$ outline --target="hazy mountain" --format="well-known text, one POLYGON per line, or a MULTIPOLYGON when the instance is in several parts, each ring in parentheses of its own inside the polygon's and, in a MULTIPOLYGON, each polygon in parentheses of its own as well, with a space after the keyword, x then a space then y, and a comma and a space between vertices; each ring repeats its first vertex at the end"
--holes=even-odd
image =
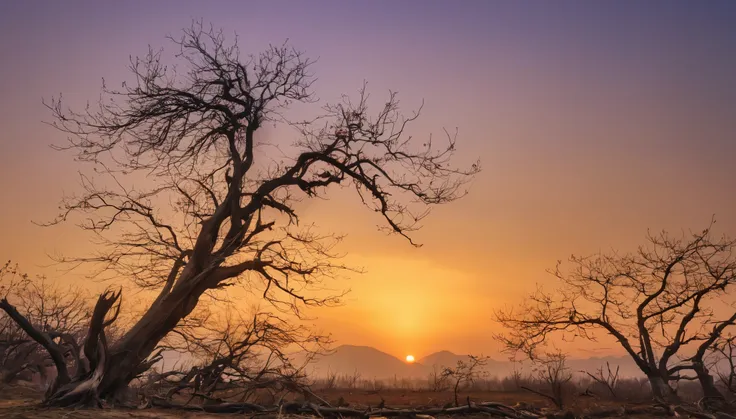
MULTIPOLYGON (((308 370, 314 377, 324 377, 329 372, 341 375, 353 375, 356 371, 363 379, 410 378, 426 378, 434 368, 453 367, 457 364, 458 360, 468 360, 468 355, 460 355, 447 351, 442 351, 425 356, 413 364, 409 364, 391 355, 371 347, 363 346, 343 345, 338 347, 329 354, 320 357, 312 362, 308 370)), ((621 377, 641 376, 642 375, 631 358, 624 357, 613 357, 574 359, 569 359, 567 363, 571 371, 578 373, 583 370, 592 372, 609 362, 613 370, 619 365, 621 377)), ((490 359, 484 369, 488 376, 502 378, 510 375, 514 369, 514 365, 510 361, 490 359)), ((526 361, 518 366, 524 375, 531 373, 533 367, 526 361)))
MULTIPOLYGON (((455 367, 459 360, 468 360, 468 356, 455 354, 449 351, 441 351, 425 356, 412 365, 391 355, 367 346, 341 345, 331 352, 313 361, 306 370, 314 377, 325 377, 328 372, 343 376, 351 376, 357 371, 361 379, 391 379, 395 378, 426 379, 435 368, 438 372, 444 367, 455 367)), ((593 373, 602 367, 606 373, 606 363, 609 363, 613 372, 619 367, 619 377, 643 377, 642 373, 629 356, 610 357, 572 358, 567 360, 567 367, 577 375, 582 375, 581 370, 593 373)), ((514 370, 514 364, 509 361, 490 359, 484 369, 486 376, 502 378, 510 376, 514 370)), ((163 353, 163 360, 156 364, 158 368, 170 368, 176 366, 188 368, 195 360, 188 356, 168 351, 163 353)), ((533 366, 528 361, 516 365, 525 376, 533 372, 533 366)), ((714 374, 717 370, 728 371, 727 361, 723 361, 711 369, 714 374)), ((301 364, 300 355, 296 355, 294 360, 296 364, 301 364)))
MULTIPOLYGON (((619 376, 624 377, 642 376, 642 373, 631 358, 627 356, 620 357, 596 357, 576 359, 572 358, 567 360, 567 366, 575 373, 582 371, 586 371, 593 372, 602 367, 606 370, 606 362, 608 362, 614 372, 619 366, 619 376)), ((459 360, 467 361, 470 358, 466 355, 458 355, 448 351, 442 351, 426 356, 419 361, 426 366, 454 367, 459 360)), ((487 362, 484 371, 491 376, 504 377, 510 375, 514 369, 514 364, 509 361, 496 360, 491 358, 487 362)), ((517 368, 520 368, 524 374, 531 372, 532 366, 528 361, 517 364, 517 368)))
POLYGON ((607 370, 606 362, 610 365, 611 371, 615 373, 617 366, 619 369, 619 377, 643 377, 644 375, 633 360, 627 356, 615 357, 609 356, 607 357, 595 357, 579 359, 570 359, 566 362, 570 369, 574 372, 586 371, 595 374, 595 371, 602 367, 606 374, 607 370))
POLYGON ((448 367, 455 366, 457 362, 461 360, 465 361, 469 359, 467 355, 458 355, 453 353, 449 351, 441 351, 429 355, 422 358, 417 361, 424 365, 431 366, 435 365, 439 366, 448 367))
MULTIPOLYGON (((421 359, 419 362, 427 366, 431 369, 434 367, 442 368, 443 367, 455 367, 459 361, 469 361, 470 359, 468 355, 461 355, 455 354, 449 351, 441 351, 429 355, 421 359)), ((490 376, 504 377, 510 374, 513 370, 513 363, 506 361, 501 361, 491 358, 486 361, 485 367, 482 370, 490 376)))
POLYGON ((389 378, 396 376, 400 378, 413 378, 426 377, 428 371, 422 364, 408 364, 391 355, 370 347, 364 346, 342 345, 333 350, 330 354, 319 357, 310 364, 309 370, 314 376, 323 377, 329 372, 341 375, 352 375, 356 371, 365 379, 380 378, 378 379, 389 378))

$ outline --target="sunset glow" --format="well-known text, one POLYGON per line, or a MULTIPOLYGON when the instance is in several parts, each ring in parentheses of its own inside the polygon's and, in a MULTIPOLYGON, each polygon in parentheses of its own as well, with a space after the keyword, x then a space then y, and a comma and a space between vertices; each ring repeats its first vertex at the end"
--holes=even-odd
MULTIPOLYGON (((416 370, 431 353, 447 350, 459 354, 484 353, 501 358, 493 312, 514 304, 551 278, 547 272, 559 259, 614 249, 623 253, 637 248, 646 232, 699 230, 716 214, 718 232, 736 235, 736 197, 734 193, 736 134, 736 3, 722 2, 694 12, 683 3, 615 2, 536 3, 534 9, 517 2, 324 1, 319 8, 308 2, 231 2, 226 6, 209 8, 198 2, 1 2, 0 7, 0 43, 6 53, 0 83, 0 175, 4 204, 0 212, 0 260, 17 262, 28 271, 64 285, 81 285, 93 295, 111 285, 124 287, 123 312, 130 318, 144 299, 122 274, 110 284, 89 280, 84 265, 72 270, 50 263, 48 255, 94 256, 98 239, 75 225, 78 220, 45 229, 36 225, 56 218, 62 196, 80 193, 80 171, 92 173, 94 167, 76 162, 72 154, 53 150, 49 145, 65 145, 66 136, 47 125, 52 115, 41 101, 63 92, 65 105, 81 111, 98 100, 102 78, 110 87, 132 82, 129 58, 162 48, 168 56, 178 52, 165 36, 178 37, 182 28, 199 16, 230 36, 238 33, 242 58, 287 40, 308 57, 318 59, 311 69, 317 81, 311 86, 320 102, 288 109, 295 122, 319 114, 322 104, 339 102, 343 94, 353 99, 365 80, 373 112, 382 106, 390 90, 397 91, 402 114, 410 116, 424 104, 418 117, 405 134, 439 145, 458 130, 453 165, 466 165, 480 159, 482 170, 468 186, 468 194, 458 201, 434 207, 411 237, 421 247, 376 228, 388 226, 380 214, 364 207, 348 180, 313 198, 298 196, 299 227, 314 225, 315 234, 345 236, 330 252, 343 256, 338 262, 352 269, 325 278, 323 293, 349 291, 336 305, 303 308, 306 323, 329 334, 336 344, 368 345, 392 355, 394 364, 416 370)), ((280 108, 256 134, 257 177, 276 170, 291 158, 287 148, 300 139, 293 128, 280 123, 280 108)), ((598 343, 559 341, 559 346, 575 356, 624 355, 623 350, 603 336, 598 343)), ((228 298, 244 307, 272 307, 261 298, 263 291, 247 277, 228 289, 228 298)), ((130 180, 132 190, 150 188, 160 180, 153 176, 130 180)), ((155 203, 157 215, 166 220, 169 214, 155 203)))

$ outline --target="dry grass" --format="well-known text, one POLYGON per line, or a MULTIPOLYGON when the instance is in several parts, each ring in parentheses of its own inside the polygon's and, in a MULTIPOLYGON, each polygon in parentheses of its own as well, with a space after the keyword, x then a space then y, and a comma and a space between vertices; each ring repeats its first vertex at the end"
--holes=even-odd
MULTIPOLYGON (((414 408, 434 406, 442 406, 453 402, 453 395, 452 391, 436 392, 424 390, 413 390, 387 389, 379 391, 365 390, 347 390, 334 389, 317 393, 331 403, 336 404, 341 397, 350 405, 375 407, 384 399, 386 407, 403 407, 414 408)), ((468 396, 472 402, 482 402, 493 401, 511 406, 520 405, 530 405, 538 408, 555 410, 554 405, 548 400, 524 390, 518 391, 482 391, 462 392, 461 397, 461 402, 467 400, 468 396)), ((569 404, 569 410, 579 415, 589 411, 600 410, 606 408, 623 406, 624 403, 590 397, 573 397, 569 404)), ((640 415, 628 416, 632 418, 648 418, 652 416, 640 415)), ((638 403, 625 403, 628 406, 634 406, 638 403)))
MULTIPOLYGON (((37 391, 28 388, 15 386, 0 388, 0 419, 30 419, 34 418, 45 419, 80 418, 89 419, 98 418, 109 419, 152 418, 220 418, 234 416, 243 417, 243 415, 215 414, 158 409, 115 409, 93 410, 53 409, 42 408, 37 405, 42 395, 37 391)), ((453 398, 452 392, 436 392, 417 390, 388 389, 379 391, 363 390, 335 390, 321 391, 319 395, 335 405, 340 399, 348 405, 358 407, 377 406, 383 400, 388 407, 409 407, 414 408, 430 406, 441 406, 451 402, 453 398)), ((480 391, 463 394, 463 401, 469 396, 473 401, 494 401, 509 405, 525 404, 543 408, 552 408, 551 403, 535 395, 522 391, 507 392, 495 391, 480 391)), ((598 400, 588 397, 577 397, 572 401, 570 409, 577 414, 606 407, 616 406, 616 402, 598 400)), ((642 419, 650 418, 650 416, 627 416, 642 419)), ((281 419, 289 419, 284 414, 281 419)), ((267 419, 268 415, 258 417, 267 419)))

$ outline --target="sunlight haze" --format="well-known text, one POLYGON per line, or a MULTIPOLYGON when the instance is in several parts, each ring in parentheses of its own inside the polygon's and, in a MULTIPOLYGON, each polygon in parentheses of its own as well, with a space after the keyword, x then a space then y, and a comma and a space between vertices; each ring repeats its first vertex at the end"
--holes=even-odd
MULTIPOLYGON (((80 166, 70 153, 54 151, 49 145, 64 143, 65 136, 42 122, 52 119, 42 102, 63 93, 64 101, 78 109, 97 100, 102 80, 113 87, 128 79, 129 56, 146 54, 148 45, 175 53, 165 35, 176 35, 195 18, 222 27, 229 38, 236 31, 242 53, 257 53, 270 44, 288 42, 314 60, 316 105, 294 109, 296 117, 316 114, 320 105, 356 95, 365 80, 372 100, 381 105, 394 90, 405 115, 425 106, 409 134, 439 142, 457 129, 457 163, 468 165, 480 158, 482 168, 462 200, 435 207, 412 238, 423 246, 414 248, 406 239, 376 230, 382 220, 347 189, 332 188, 325 198, 300 202, 301 223, 316 223, 321 231, 347 235, 337 250, 346 255, 341 262, 366 272, 346 274, 325 284, 332 290, 350 290, 340 306, 308 309, 309 322, 330 333, 337 344, 372 346, 410 364, 442 349, 459 354, 482 353, 503 360, 492 334, 499 331, 493 312, 512 304, 551 278, 545 271, 567 257, 612 250, 632 251, 642 242, 648 230, 703 230, 715 214, 717 232, 736 235, 736 196, 734 192, 736 144, 736 3, 712 2, 709 9, 686 9, 687 2, 545 2, 530 10, 517 2, 461 1, 454 2, 382 1, 365 2, 316 1, 208 2, 177 1, 73 2, 32 1, 0 3, 0 72, 0 175, 2 190, 0 257, 18 262, 26 271, 65 283, 81 283, 83 270, 65 272, 52 265, 47 255, 88 253, 95 249, 90 236, 69 224, 46 228, 33 224, 55 218, 62 195, 78 191, 80 166)), ((600 342, 559 343, 577 357, 622 355, 623 351, 604 339, 600 342)), ((267 126, 257 133, 280 145, 293 142, 295 131, 267 126)), ((136 297, 128 293, 126 303, 137 304, 136 297)))

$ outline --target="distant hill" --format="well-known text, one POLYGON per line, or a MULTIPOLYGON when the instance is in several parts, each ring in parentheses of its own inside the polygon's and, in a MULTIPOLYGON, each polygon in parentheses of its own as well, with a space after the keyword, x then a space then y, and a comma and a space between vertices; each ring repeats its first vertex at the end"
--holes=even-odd
POLYGON ((446 350, 431 354, 420 359, 418 362, 424 365, 431 366, 435 365, 444 367, 448 367, 455 366, 459 360, 465 360, 469 359, 467 355, 458 355, 446 350))
POLYGON ((351 375, 356 371, 365 379, 377 378, 382 379, 394 377, 403 378, 415 378, 426 377, 428 371, 422 364, 408 364, 391 355, 378 350, 372 347, 348 345, 343 345, 334 349, 330 354, 322 356, 313 361, 308 369, 313 376, 324 377, 330 372, 340 375, 351 375))
MULTIPOLYGON (((469 356, 455 354, 449 351, 440 351, 426 356, 411 365, 391 355, 369 346, 341 345, 331 352, 312 361, 307 368, 307 373, 316 378, 325 377, 329 372, 342 376, 346 375, 351 376, 357 371, 362 379, 426 379, 434 369, 439 371, 444 367, 454 367, 459 360, 467 360, 469 356)), ((601 367, 606 368, 606 362, 610 363, 613 372, 619 366, 619 377, 643 377, 642 373, 629 356, 609 357, 573 358, 567 360, 568 367, 575 375, 582 375, 581 371, 594 372, 601 367)), ((514 364, 504 360, 489 359, 484 370, 488 377, 504 378, 510 376, 514 369, 514 364)), ((188 356, 166 351, 162 360, 157 364, 160 369, 165 366, 170 368, 175 365, 187 367, 195 360, 188 356)), ((517 365, 523 375, 528 375, 534 370, 528 361, 517 365)), ((729 368, 724 361, 716 367, 712 368, 713 373, 718 369, 725 371, 729 368)), ((299 364, 301 355, 295 354, 294 363, 299 364)))
POLYGON ((608 357, 596 357, 580 359, 571 359, 567 361, 569 368, 574 372, 587 371, 593 373, 597 370, 602 367, 606 370, 606 363, 609 363, 613 372, 615 372, 617 367, 619 367, 619 377, 643 377, 644 375, 632 359, 628 356, 615 357, 610 356, 608 357))
MULTIPOLYGON (((429 355, 423 358, 419 362, 422 364, 427 366, 431 369, 436 366, 440 368, 445 367, 453 367, 457 365, 458 361, 469 361, 469 356, 455 354, 449 351, 441 351, 429 355)), ((513 370, 513 363, 506 361, 500 361, 489 357, 483 370, 490 376, 504 377, 510 374, 513 370)))
MULTIPOLYGON (((367 346, 342 345, 336 348, 329 354, 320 357, 313 361, 308 368, 308 372, 315 377, 325 377, 329 372, 341 375, 353 375, 356 371, 364 379, 381 379, 396 378, 424 379, 432 372, 433 368, 454 367, 459 360, 467 360, 469 356, 455 354, 449 351, 442 351, 428 355, 420 359, 415 363, 409 364, 389 354, 367 346)), ((614 357, 575 359, 568 359, 568 367, 577 374, 581 371, 588 371, 592 372, 609 362, 613 369, 620 365, 620 377, 637 377, 642 375, 632 359, 625 357, 614 357)), ((490 359, 484 369, 488 376, 501 378, 508 376, 513 372, 514 366, 510 361, 490 359)), ((526 375, 532 371, 531 365, 527 362, 520 365, 522 372, 526 375)))

